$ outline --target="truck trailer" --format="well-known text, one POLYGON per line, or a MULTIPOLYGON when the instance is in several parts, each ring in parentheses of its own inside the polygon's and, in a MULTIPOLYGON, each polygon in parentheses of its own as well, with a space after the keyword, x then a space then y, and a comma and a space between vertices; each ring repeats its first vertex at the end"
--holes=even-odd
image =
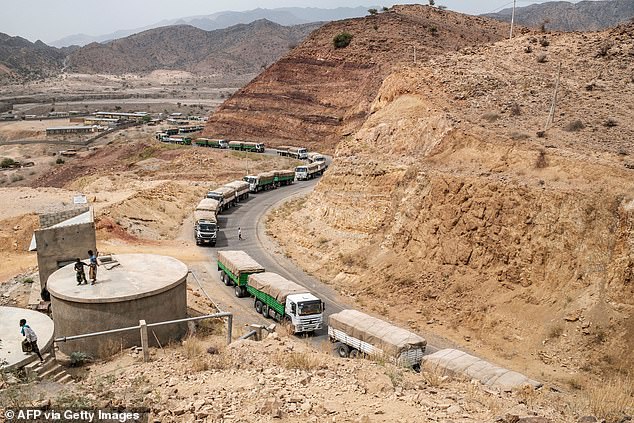
POLYGON ((194 142, 196 146, 205 147, 218 148, 222 149, 226 149, 228 148, 228 144, 226 140, 222 140, 205 138, 197 138, 194 142))
POLYGON ((255 193, 261 191, 270 189, 275 188, 275 172, 271 171, 261 173, 256 176, 249 175, 244 177, 243 180, 248 183, 250 188, 250 192, 255 193))
POLYGON ((277 187, 289 185, 293 183, 295 178, 295 172, 292 170, 274 170, 275 177, 274 178, 274 182, 277 187))
POLYGON ((236 189, 225 185, 208 192, 206 196, 208 198, 214 199, 220 203, 219 211, 225 210, 235 205, 236 201, 236 189))
POLYGON ((254 298, 254 306, 256 311, 266 317, 271 317, 278 321, 287 321, 292 324, 294 333, 312 332, 321 328, 323 323, 324 302, 309 292, 306 288, 275 273, 269 272, 249 274, 247 290, 254 298))
POLYGON ((399 365, 419 369, 426 346, 426 340, 418 335, 356 310, 347 309, 329 316, 328 333, 330 340, 336 344, 336 351, 340 357, 358 357, 363 355, 382 356, 390 359, 399 365))
POLYGON ((248 276, 255 273, 261 273, 265 271, 264 267, 259 264, 244 251, 219 251, 217 257, 217 266, 218 270, 221 274, 221 279, 225 285, 229 286, 234 285, 235 296, 240 298, 247 295, 248 276))
POLYGON ((235 180, 224 185, 235 190, 236 201, 239 202, 244 200, 248 198, 250 190, 250 186, 247 182, 239 180, 235 180))
POLYGON ((240 151, 247 151, 251 152, 264 153, 265 147, 263 143, 259 143, 246 141, 230 141, 228 144, 230 149, 240 151))
POLYGON ((307 149, 302 147, 288 146, 280 146, 276 148, 278 155, 291 157, 302 160, 308 158, 308 153, 307 149))

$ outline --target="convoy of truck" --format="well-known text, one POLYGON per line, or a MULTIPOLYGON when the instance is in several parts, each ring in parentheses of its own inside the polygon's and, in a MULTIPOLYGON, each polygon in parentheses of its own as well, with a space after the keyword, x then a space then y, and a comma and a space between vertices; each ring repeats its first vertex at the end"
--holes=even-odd
POLYGON ((426 346, 426 340, 411 332, 356 310, 347 309, 329 316, 328 333, 330 340, 335 343, 338 355, 342 357, 377 356, 387 357, 397 364, 415 369, 419 369, 426 346))

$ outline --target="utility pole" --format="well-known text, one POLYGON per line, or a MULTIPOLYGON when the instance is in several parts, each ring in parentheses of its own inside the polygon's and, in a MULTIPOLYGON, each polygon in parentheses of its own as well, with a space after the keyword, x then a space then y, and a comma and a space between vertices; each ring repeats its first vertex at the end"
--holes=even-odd
POLYGON ((557 99, 559 85, 560 81, 561 69, 561 61, 558 66, 557 76, 551 106, 547 122, 545 128, 546 131, 550 125, 554 122, 554 118, 557 99))
POLYGON ((510 36, 509 39, 512 39, 513 35, 514 19, 515 16, 516 0, 514 0, 513 3, 512 15, 511 20, 510 36))

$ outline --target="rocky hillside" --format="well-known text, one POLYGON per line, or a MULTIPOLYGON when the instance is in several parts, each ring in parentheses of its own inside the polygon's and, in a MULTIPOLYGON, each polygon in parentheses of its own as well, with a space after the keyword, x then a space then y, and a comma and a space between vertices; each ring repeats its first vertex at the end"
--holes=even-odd
POLYGON ((62 69, 65 54, 56 48, 50 47, 39 40, 34 43, 20 37, 13 37, 0 32, 0 83, 24 81, 43 78, 57 73, 62 69))
MULTIPOLYGON (((517 7, 515 18, 517 23, 528 27, 539 28, 544 25, 547 30, 566 31, 595 31, 612 27, 630 20, 634 15, 634 2, 630 0, 604 0, 602 1, 582 1, 575 3, 563 1, 554 1, 531 5, 524 7, 517 7)), ((510 22, 513 9, 509 8, 496 13, 482 15, 503 21, 510 22)))
POLYGON ((106 73, 115 74, 148 72, 159 69, 173 69, 184 70, 199 74, 256 74, 279 58, 291 48, 305 38, 318 24, 309 24, 290 27, 286 27, 264 20, 260 20, 251 23, 213 31, 206 31, 185 25, 165 27, 150 30, 104 44, 92 43, 73 52, 68 58, 69 71, 85 73, 106 73))
MULTIPOLYGON (((549 35, 544 39, 528 35, 486 46, 466 48, 393 73, 385 80, 371 107, 372 113, 359 131, 346 138, 337 148, 335 160, 311 196, 279 210, 269 222, 269 231, 284 247, 284 252, 364 307, 421 331, 447 335, 463 346, 537 378, 555 380, 586 393, 612 379, 627 378, 634 366, 634 144, 634 23, 601 33, 549 35), (553 124, 545 130, 560 62, 561 74, 553 124)), ((631 414, 634 401, 631 388, 625 400, 631 414)))
POLYGON ((331 147, 344 135, 356 131, 369 115, 370 106, 384 78, 396 66, 413 62, 415 54, 417 62, 423 62, 441 53, 501 39, 509 33, 507 25, 491 20, 456 13, 426 6, 414 5, 410 6, 395 6, 388 11, 377 15, 328 23, 315 31, 307 40, 269 68, 248 85, 233 96, 211 117, 206 130, 207 135, 231 138, 245 138, 269 141, 300 140, 304 144, 320 149, 331 147), (334 48, 333 37, 346 32, 353 37, 347 47, 334 48))

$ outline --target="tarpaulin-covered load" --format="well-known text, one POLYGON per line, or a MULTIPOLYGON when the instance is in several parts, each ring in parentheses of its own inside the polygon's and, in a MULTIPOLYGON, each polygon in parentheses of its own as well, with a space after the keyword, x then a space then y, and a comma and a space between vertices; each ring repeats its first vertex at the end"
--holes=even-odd
POLYGON ((196 210, 194 213, 194 222, 199 222, 204 221, 210 223, 217 223, 216 214, 216 213, 211 211, 205 210, 196 210))
POLYGON ((206 198, 202 200, 201 200, 197 206, 196 209, 198 211, 208 211, 212 212, 216 214, 218 213, 219 206, 219 202, 216 200, 210 198, 206 198))
POLYGON ((235 275, 238 276, 244 273, 254 273, 265 272, 264 268, 246 253, 243 251, 219 251, 217 256, 219 262, 235 275))
POLYGON ((395 357, 399 356, 403 352, 412 349, 424 349, 426 345, 425 339, 413 333, 363 313, 356 310, 344 310, 338 313, 330 315, 329 320, 329 326, 335 329, 342 331, 348 335, 370 344, 395 357))
POLYGON ((265 172, 258 174, 258 178, 259 178, 262 180, 273 180, 275 176, 276 172, 274 171, 267 171, 269 172, 265 172))
POLYGON ((247 182, 243 181, 235 180, 224 185, 227 187, 233 188, 236 191, 238 196, 242 195, 249 192, 249 185, 247 182))
POLYGON ((275 172, 275 176, 280 177, 294 177, 295 175, 295 174, 294 170, 276 170, 275 172))
POLYGON ((275 273, 267 272, 248 275, 249 276, 248 282, 249 286, 269 295, 281 304, 285 304, 287 296, 293 294, 299 294, 308 292, 307 289, 296 283, 288 280, 275 273))
POLYGON ((209 192, 214 192, 219 194, 222 195, 225 200, 231 200, 235 197, 236 191, 236 189, 231 187, 227 185, 219 187, 209 192))

